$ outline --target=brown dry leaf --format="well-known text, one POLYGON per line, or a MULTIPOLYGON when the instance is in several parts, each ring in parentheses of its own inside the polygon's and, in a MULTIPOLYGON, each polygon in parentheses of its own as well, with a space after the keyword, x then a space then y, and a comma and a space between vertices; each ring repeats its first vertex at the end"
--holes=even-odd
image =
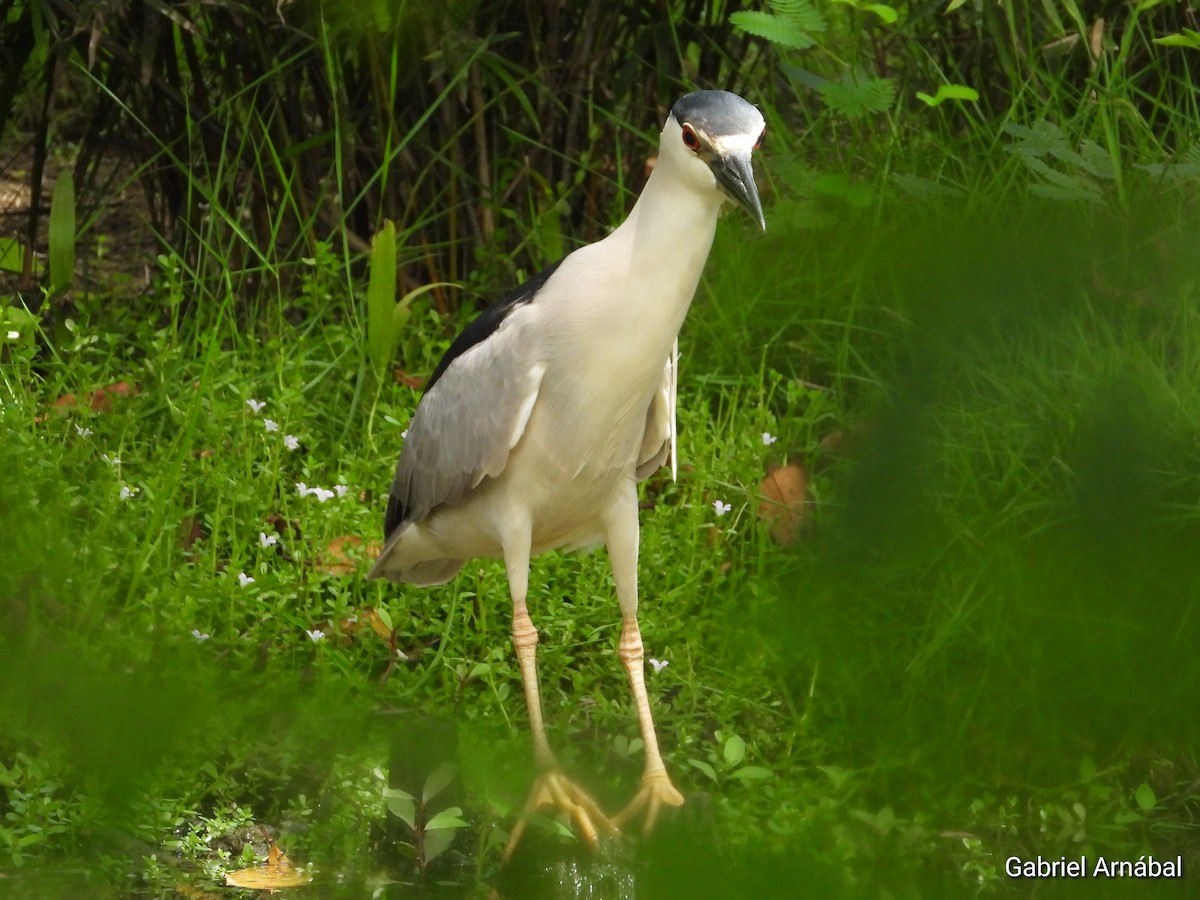
POLYGON ((274 841, 270 841, 268 851, 268 861, 265 865, 245 868, 226 874, 226 884, 235 887, 272 892, 286 888, 302 886, 312 881, 311 876, 296 867, 278 847, 274 841))
POLYGON ((386 641, 390 642, 393 637, 393 631, 383 622, 378 613, 374 608, 370 608, 361 614, 360 619, 367 622, 377 635, 386 641))
POLYGON ((841 428, 837 428, 821 439, 818 445, 821 450, 830 453, 836 453, 842 449, 846 441, 846 437, 845 433, 841 428))
POLYGON ((194 545, 204 537, 204 531, 201 519, 195 516, 186 516, 181 519, 179 530, 179 548, 186 553, 192 549, 194 545))
POLYGON ((807 487, 807 475, 800 463, 792 463, 786 466, 771 468, 759 487, 759 494, 763 499, 758 508, 759 517, 770 523, 770 532, 773 539, 783 545, 791 545, 795 540, 797 531, 804 518, 807 487))
POLYGON ((303 536, 301 529, 297 523, 284 517, 282 514, 274 513, 264 517, 263 521, 273 529, 281 537, 296 541, 302 540, 303 536))
POLYGON ((399 368, 395 368, 393 372, 394 381, 399 384, 418 390, 423 389, 427 380, 427 376, 412 375, 399 368))
POLYGON ((343 618, 338 622, 338 630, 348 638, 347 642, 355 636, 369 633, 364 630, 369 628, 385 643, 393 657, 404 656, 395 646, 396 637, 392 629, 388 627, 375 609, 371 608, 366 608, 351 616, 343 618))
POLYGON ((1098 18, 1093 24, 1088 37, 1088 45, 1090 56, 1093 62, 1099 60, 1103 52, 1105 29, 1106 24, 1104 18, 1098 18))
MULTIPOLYGON (((126 397, 135 396, 138 392, 136 387, 125 381, 118 381, 97 389, 87 396, 87 406, 94 411, 101 412, 107 412, 111 410, 113 397, 126 397)), ((57 398, 51 405, 57 409, 68 409, 80 405, 79 399, 73 394, 66 394, 57 398)))
POLYGON ((376 541, 365 542, 361 537, 350 535, 335 538, 328 544, 324 552, 317 560, 315 568, 319 571, 335 575, 351 575, 358 571, 364 562, 378 554, 382 544, 376 541))

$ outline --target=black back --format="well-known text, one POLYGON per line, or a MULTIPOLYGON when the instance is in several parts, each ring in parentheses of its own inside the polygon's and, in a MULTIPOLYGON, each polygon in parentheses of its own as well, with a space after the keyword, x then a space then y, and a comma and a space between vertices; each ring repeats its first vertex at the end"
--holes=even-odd
POLYGON ((453 361, 468 350, 490 337, 516 308, 531 301, 558 268, 563 260, 559 260, 537 274, 479 314, 453 341, 435 368, 424 388, 426 393, 430 390, 453 361))
MULTIPOLYGON (((424 388, 424 393, 428 393, 454 360, 495 333, 506 318, 516 309, 532 300, 561 264, 559 260, 537 274, 484 310, 454 339, 435 368, 424 388)), ((384 519, 384 531, 385 539, 404 522, 408 511, 404 499, 390 493, 384 519)))

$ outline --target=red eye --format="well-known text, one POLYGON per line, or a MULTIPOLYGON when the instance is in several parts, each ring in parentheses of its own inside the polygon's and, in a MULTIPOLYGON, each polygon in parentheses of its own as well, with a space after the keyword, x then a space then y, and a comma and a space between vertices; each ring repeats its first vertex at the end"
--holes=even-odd
POLYGON ((756 151, 762 147, 765 140, 766 134, 766 128, 764 127, 763 131, 762 131, 752 149, 756 151))
POLYGON ((698 152, 700 148, 700 140, 694 129, 689 125, 684 125, 682 129, 682 138, 686 147, 693 151, 698 152))

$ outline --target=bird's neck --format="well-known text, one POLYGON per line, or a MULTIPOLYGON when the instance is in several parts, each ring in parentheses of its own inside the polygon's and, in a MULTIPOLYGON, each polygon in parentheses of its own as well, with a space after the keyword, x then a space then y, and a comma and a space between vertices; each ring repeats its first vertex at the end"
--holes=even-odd
POLYGON ((632 264, 634 273, 643 272, 660 281, 670 272, 677 274, 682 284, 690 284, 685 303, 689 304, 712 244, 722 196, 716 189, 701 192, 678 176, 667 163, 660 162, 660 166, 654 170, 627 220, 620 228, 632 231, 632 264))
POLYGON ((638 351, 650 363, 662 364, 678 334, 693 298, 714 238, 717 216, 723 198, 717 190, 699 191, 661 163, 650 177, 628 218, 609 238, 629 247, 624 295, 638 306, 629 312, 627 321, 636 322, 638 351))

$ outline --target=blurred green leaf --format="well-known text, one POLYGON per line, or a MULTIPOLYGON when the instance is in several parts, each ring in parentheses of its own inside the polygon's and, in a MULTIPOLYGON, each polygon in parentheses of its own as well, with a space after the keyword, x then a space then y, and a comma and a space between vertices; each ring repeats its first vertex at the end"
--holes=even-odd
POLYGON ((705 774, 714 783, 718 782, 717 774, 712 766, 708 762, 693 758, 688 758, 688 764, 705 774))
POLYGON ((744 740, 737 735, 733 735, 726 740, 723 750, 723 754, 726 764, 731 767, 739 765, 744 760, 746 752, 746 746, 744 740))
POLYGON ((935 107, 947 100, 978 101, 979 96, 977 91, 965 85, 953 84, 943 84, 938 87, 936 94, 932 95, 920 91, 916 92, 916 97, 931 107, 935 107))
POLYGON ((0 270, 15 273, 22 272, 22 258, 23 248, 21 242, 15 238, 7 237, 0 237, 0 270))
POLYGON ((447 762, 440 765, 427 777, 422 794, 423 803, 427 804, 443 790, 454 778, 457 770, 455 764, 447 762))
POLYGON ((433 830, 427 828, 423 836, 423 860, 426 865, 441 855, 452 843, 457 834, 457 828, 440 828, 433 830))
POLYGON ((1146 812, 1152 811, 1155 807, 1157 803, 1157 798, 1155 792, 1148 784, 1143 782, 1135 791, 1134 797, 1139 808, 1146 812))
POLYGON ((1153 39, 1153 43, 1165 46, 1183 47, 1193 49, 1200 49, 1200 31, 1184 28, 1180 33, 1172 34, 1153 39))
POLYGON ((396 299, 396 235, 394 223, 388 220, 372 240, 367 298, 368 314, 368 357, 377 375, 381 375, 389 365, 397 334, 395 317, 396 299))
POLYGON ((416 814, 416 805, 415 798, 410 794, 399 789, 387 788, 384 792, 384 799, 389 812, 401 819, 410 829, 415 828, 416 814))
POLYGON ((49 217, 48 248, 50 279, 50 292, 54 295, 62 294, 70 289, 73 280, 75 263, 76 225, 75 193, 73 177, 68 169, 64 169, 59 175, 53 190, 49 217))
POLYGON ((872 76, 864 72, 847 71, 839 80, 826 82, 820 90, 821 97, 830 110, 850 118, 857 118, 884 112, 891 107, 895 99, 896 83, 890 78, 872 76))
POLYGON ((742 782, 765 780, 773 777, 774 773, 768 768, 756 766, 743 766, 730 774, 729 776, 742 782))
POLYGON ((740 11, 730 14, 729 21, 734 25, 752 35, 764 38, 774 44, 793 49, 805 49, 814 45, 815 40, 798 25, 788 18, 761 11, 740 11))
POLYGON ((462 812, 461 807, 450 807, 439 812, 427 822, 425 827, 427 831, 433 831, 441 829, 452 829, 466 827, 468 823, 461 818, 462 812))

